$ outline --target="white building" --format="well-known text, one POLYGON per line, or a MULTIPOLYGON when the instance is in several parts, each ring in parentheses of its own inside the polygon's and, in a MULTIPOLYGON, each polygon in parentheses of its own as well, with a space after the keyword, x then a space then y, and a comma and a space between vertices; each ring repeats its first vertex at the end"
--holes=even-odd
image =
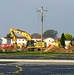
MULTIPOLYGON (((26 44, 27 42, 26 38, 24 37, 17 37, 17 44, 26 44)), ((14 40, 11 39, 11 44, 15 43, 14 40)))
POLYGON ((7 44, 7 39, 3 37, 1 38, 2 40, 2 44, 7 44))
POLYGON ((44 43, 45 41, 48 48, 49 44, 52 44, 55 40, 54 39, 49 37, 49 38, 44 39, 44 43))
POLYGON ((32 40, 36 41, 34 42, 41 41, 41 36, 32 36, 32 40))
MULTIPOLYGON (((14 44, 15 43, 14 40, 6 37, 1 38, 2 40, 2 44, 14 44)), ((17 39, 17 44, 26 44, 27 42, 27 38, 23 37, 16 37, 17 39)), ((33 37, 32 35, 32 40, 36 41, 34 42, 41 41, 41 37, 39 36, 33 37)))
MULTIPOLYGON (((11 44, 15 43, 14 40, 11 39, 6 37, 1 38, 2 40, 2 44, 11 44)), ((26 44, 27 41, 25 37, 17 37, 17 44, 26 44)))

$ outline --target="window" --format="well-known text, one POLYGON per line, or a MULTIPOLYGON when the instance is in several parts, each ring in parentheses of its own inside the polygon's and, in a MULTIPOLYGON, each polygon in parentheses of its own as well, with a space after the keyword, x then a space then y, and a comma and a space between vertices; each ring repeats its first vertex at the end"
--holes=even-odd
POLYGON ((24 39, 21 40, 24 41, 24 39))

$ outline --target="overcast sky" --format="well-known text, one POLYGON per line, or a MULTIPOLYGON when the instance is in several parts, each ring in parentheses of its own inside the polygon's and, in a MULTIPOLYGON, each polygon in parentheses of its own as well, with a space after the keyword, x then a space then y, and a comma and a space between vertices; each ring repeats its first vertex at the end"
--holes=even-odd
POLYGON ((58 36, 60 37, 62 33, 69 33, 73 35, 74 37, 74 0, 0 0, 0 37, 2 37, 7 36, 5 35, 9 33, 9 28, 11 27, 15 29, 19 29, 27 32, 30 34, 35 33, 41 33, 41 25, 37 11, 37 9, 41 8, 42 6, 47 9, 47 12, 45 14, 45 18, 44 16, 45 19, 43 27, 44 28, 43 31, 45 31, 49 29, 52 29, 58 32, 58 36))

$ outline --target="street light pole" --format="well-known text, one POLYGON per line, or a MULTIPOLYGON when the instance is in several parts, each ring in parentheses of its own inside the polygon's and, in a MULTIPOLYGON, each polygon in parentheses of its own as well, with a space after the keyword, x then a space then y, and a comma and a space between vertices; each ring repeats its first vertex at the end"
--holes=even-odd
POLYGON ((39 17, 41 17, 40 22, 41 20, 41 54, 43 52, 42 47, 43 35, 42 37, 43 33, 43 27, 44 15, 44 11, 46 12, 48 10, 44 10, 44 9, 42 5, 41 9, 37 10, 37 12, 39 12, 41 16, 39 17))

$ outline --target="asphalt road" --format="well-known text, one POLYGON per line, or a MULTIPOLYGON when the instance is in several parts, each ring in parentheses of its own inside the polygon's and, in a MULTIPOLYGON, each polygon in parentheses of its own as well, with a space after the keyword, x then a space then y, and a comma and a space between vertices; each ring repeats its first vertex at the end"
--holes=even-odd
POLYGON ((51 59, 51 60, 47 58, 36 56, 37 57, 32 56, 34 57, 30 56, 26 57, 22 56, 24 57, 20 57, 16 56, 16 57, 11 56, 13 57, 8 56, 10 57, 2 56, 0 58, 0 75, 74 75, 74 59, 73 61, 74 58, 70 58, 69 56, 68 60, 66 59, 59 59, 61 60, 53 59, 55 60, 51 59))
POLYGON ((51 59, 53 60, 45 59, 0 59, 0 75, 74 75, 74 60, 68 60, 64 59, 66 60, 60 60, 62 59, 58 60, 54 59, 56 60, 51 59))
POLYGON ((10 63, 6 62, 1 62, 0 65, 0 75, 74 75, 74 65, 58 65, 60 64, 55 65, 49 64, 50 65, 46 64, 42 65, 43 64, 27 64, 23 63, 25 64, 19 63, 12 63, 14 62, 10 63))

